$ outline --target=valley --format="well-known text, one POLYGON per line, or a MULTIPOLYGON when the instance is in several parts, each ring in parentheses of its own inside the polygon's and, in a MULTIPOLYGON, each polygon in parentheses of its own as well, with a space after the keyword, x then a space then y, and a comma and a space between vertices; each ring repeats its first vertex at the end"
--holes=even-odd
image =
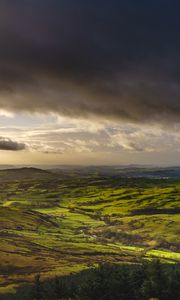
POLYGON ((144 261, 151 261, 158 258, 164 262, 175 263, 180 261, 180 180, 177 176, 167 176, 167 169, 164 177, 162 172, 153 175, 151 170, 143 170, 143 177, 140 169, 133 170, 136 176, 129 176, 130 170, 117 171, 112 168, 104 169, 100 167, 92 168, 71 168, 42 170, 37 168, 25 168, 5 170, 0 170, 0 236, 1 240, 0 255, 1 259, 0 266, 0 293, 14 292, 22 284, 31 283, 39 272, 44 280, 52 277, 71 274, 91 267, 103 262, 124 263, 140 263, 144 261))

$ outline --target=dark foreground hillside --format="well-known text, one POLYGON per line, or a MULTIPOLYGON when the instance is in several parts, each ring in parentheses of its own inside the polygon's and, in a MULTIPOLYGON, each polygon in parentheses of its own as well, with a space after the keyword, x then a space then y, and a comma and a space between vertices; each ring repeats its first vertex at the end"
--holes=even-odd
POLYGON ((3 297, 0 299, 5 300, 33 300, 31 299, 44 300, 71 299, 76 300, 146 300, 150 299, 169 300, 176 300, 180 299, 180 265, 168 265, 162 264, 158 261, 154 261, 153 263, 145 263, 141 265, 120 265, 102 264, 95 268, 92 268, 74 275, 52 279, 43 283, 41 281, 40 276, 36 276, 34 285, 30 287, 23 287, 17 291, 16 295, 3 297))
POLYGON ((161 170, 160 175, 157 170, 123 170, 102 167, 86 168, 69 168, 44 171, 36 168, 26 168, 0 171, 0 237, 1 241, 0 250, 0 294, 14 293, 23 284, 31 284, 39 272, 43 281, 58 276, 63 276, 82 271, 102 263, 127 263, 131 264, 158 259, 166 263, 174 264, 180 262, 180 178, 162 176, 170 174, 169 170, 161 170))

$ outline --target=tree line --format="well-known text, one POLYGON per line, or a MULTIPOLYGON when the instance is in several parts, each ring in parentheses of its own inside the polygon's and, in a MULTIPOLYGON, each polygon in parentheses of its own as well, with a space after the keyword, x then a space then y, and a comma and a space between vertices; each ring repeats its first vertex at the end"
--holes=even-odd
POLYGON ((33 286, 24 286, 17 290, 16 295, 10 295, 2 296, 0 300, 70 300, 147 300, 151 299, 166 300, 180 300, 180 264, 164 264, 159 261, 152 262, 146 262, 142 264, 114 264, 104 263, 90 269, 79 272, 79 273, 47 280, 43 282, 39 274, 36 277, 33 286))

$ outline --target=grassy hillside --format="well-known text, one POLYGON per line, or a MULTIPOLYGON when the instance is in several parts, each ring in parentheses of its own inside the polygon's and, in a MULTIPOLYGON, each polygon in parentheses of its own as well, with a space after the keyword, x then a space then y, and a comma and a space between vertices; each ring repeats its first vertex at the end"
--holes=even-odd
POLYGON ((143 260, 151 260, 158 257, 168 262, 180 261, 180 179, 162 177, 156 178, 147 178, 123 176, 112 172, 103 173, 100 169, 87 170, 73 169, 46 171, 33 168, 25 168, 21 169, 7 170, 0 171, 0 234, 1 240, 0 255, 1 259, 0 268, 0 293, 13 290, 22 283, 32 281, 35 275, 40 272, 45 279, 52 276, 66 274, 84 269, 99 262, 139 262, 143 260))

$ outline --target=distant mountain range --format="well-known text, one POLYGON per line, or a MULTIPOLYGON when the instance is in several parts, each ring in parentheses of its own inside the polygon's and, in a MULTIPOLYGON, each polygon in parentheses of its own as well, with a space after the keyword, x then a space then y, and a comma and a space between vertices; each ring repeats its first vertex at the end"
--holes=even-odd
POLYGON ((69 174, 73 172, 73 174, 79 174, 87 176, 88 174, 90 175, 97 174, 103 176, 109 176, 135 178, 180 178, 180 166, 174 167, 165 167, 143 166, 138 165, 116 166, 79 166, 61 165, 54 166, 56 165, 50 166, 37 165, 27 166, 29 165, 24 166, 20 165, 16 166, 10 165, 0 165, 0 172, 7 171, 13 171, 13 174, 17 173, 26 176, 36 174, 40 172, 45 174, 46 172, 54 174, 55 173, 69 174))

